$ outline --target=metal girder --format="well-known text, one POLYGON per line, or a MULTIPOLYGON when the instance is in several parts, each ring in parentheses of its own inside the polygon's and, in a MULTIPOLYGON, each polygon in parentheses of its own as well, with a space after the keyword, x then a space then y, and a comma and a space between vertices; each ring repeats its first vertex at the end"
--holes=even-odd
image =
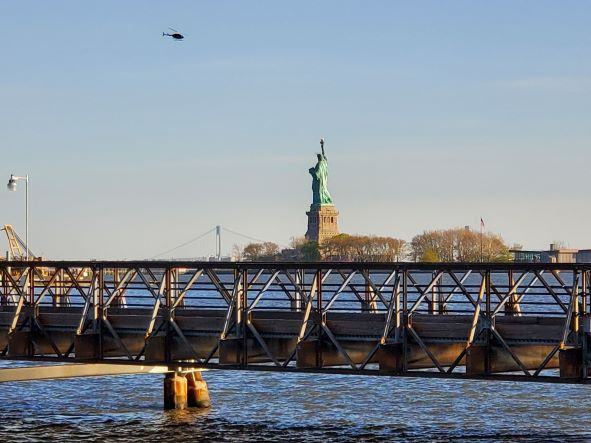
POLYGON ((586 333, 579 323, 584 315, 589 315, 589 277, 591 264, 540 264, 304 263, 136 262, 98 262, 0 262, 0 322, 1 358, 15 358, 7 351, 18 352, 17 339, 28 346, 27 357, 34 360, 75 361, 74 337, 90 333, 96 335, 100 347, 109 350, 103 354, 114 361, 140 363, 145 356, 147 340, 157 336, 165 336, 167 363, 184 364, 187 359, 199 365, 217 365, 218 341, 232 336, 241 355, 239 366, 247 369, 259 367, 290 371, 300 343, 311 338, 321 344, 317 351, 331 354, 320 360, 321 369, 331 366, 346 366, 356 374, 376 371, 370 362, 380 361, 380 347, 396 343, 402 346, 403 374, 411 373, 417 357, 431 370, 452 375, 474 343, 490 356, 492 346, 497 346, 510 366, 519 368, 527 378, 541 377, 543 369, 556 367, 558 349, 587 343, 586 333), (534 360, 519 347, 546 345, 534 360), (433 294, 432 303, 440 303, 440 310, 425 310, 419 306, 433 294), (517 317, 503 309, 508 303, 521 304, 517 317), (117 305, 113 302, 126 294, 129 304, 117 305), (169 347, 174 343, 187 350, 178 354, 169 347), (257 352, 249 357, 247 349, 254 344, 257 352), (450 345, 446 354, 437 347, 450 345), (546 277, 550 272, 556 281, 546 277))

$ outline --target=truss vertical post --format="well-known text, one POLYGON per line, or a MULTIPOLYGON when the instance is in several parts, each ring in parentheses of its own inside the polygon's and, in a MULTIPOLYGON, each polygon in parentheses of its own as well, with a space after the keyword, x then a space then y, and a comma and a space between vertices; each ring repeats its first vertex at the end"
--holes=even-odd
POLYGON ((443 287, 443 283, 444 275, 442 275, 435 286, 434 287, 437 291, 437 306, 438 314, 442 315, 445 314, 446 310, 447 310, 446 306, 445 299, 442 287, 443 287))
POLYGON ((403 324, 401 329, 402 337, 402 351, 403 355, 402 370, 403 373, 408 371, 408 358, 409 354, 408 343, 408 336, 407 329, 410 320, 408 312, 408 269, 405 268, 403 271, 403 276, 402 280, 403 284, 402 295, 403 300, 402 313, 403 314, 402 318, 403 324))
MULTIPOLYGON (((116 268, 113 268, 113 286, 114 290, 117 290, 120 280, 120 271, 118 267, 114 267, 116 268)), ((123 287, 118 293, 116 297, 112 300, 111 305, 115 307, 119 305, 120 297, 123 287)))
POLYGON ((34 265, 30 263, 28 270, 28 285, 29 293, 28 291, 29 299, 28 301, 30 306, 33 306, 35 301, 34 299, 35 291, 35 280, 34 265))
POLYGON ((486 323, 485 346, 485 363, 484 361, 485 374, 490 374, 492 369, 491 344, 492 334, 491 329, 494 325, 495 320, 493 315, 491 295, 491 272, 489 268, 484 272, 485 284, 486 310, 486 323))
MULTIPOLYGON (((292 294, 291 302, 290 300, 291 309, 295 311, 301 311, 303 307, 302 302, 302 298, 300 292, 296 287, 292 294)), ((303 277, 304 271, 301 269, 294 269, 294 280, 299 287, 303 287, 303 281, 304 281, 303 277)), ((290 271, 285 271, 288 272, 290 271)))
POLYGON ((587 314, 587 309, 588 303, 587 305, 588 285, 589 284, 588 277, 588 271, 581 271, 581 315, 583 316, 587 314))
MULTIPOLYGON (((512 293, 510 297, 510 298, 507 302, 504 307, 504 314, 507 316, 513 316, 514 314, 514 298, 512 293)), ((507 276, 508 278, 508 287, 510 291, 513 286, 514 286, 514 277, 513 270, 508 270, 507 276)))
POLYGON ((62 286, 63 277, 62 268, 56 268, 54 271, 56 275, 54 279, 53 288, 53 293, 51 294, 52 306, 56 307, 60 305, 60 300, 61 296, 62 286))
POLYGON ((588 344, 589 324, 589 317, 587 311, 588 271, 581 271, 581 320, 582 326, 580 334, 580 340, 582 351, 582 378, 588 378, 588 344))
POLYGON ((34 264, 29 264, 28 275, 29 287, 28 285, 29 293, 29 298, 28 302, 29 306, 29 328, 30 332, 29 345, 31 346, 32 354, 33 356, 35 352, 33 342, 32 340, 36 330, 35 325, 37 315, 36 314, 37 310, 35 304, 35 271, 34 264))
POLYGON ((165 286, 166 317, 165 324, 165 351, 164 353, 166 362, 169 363, 172 361, 172 350, 173 342, 171 322, 172 318, 172 308, 173 304, 172 295, 172 286, 171 282, 172 276, 172 270, 167 267, 164 272, 165 286))
MULTIPOLYGON (((320 367, 323 366, 323 360, 322 356, 323 348, 323 325, 325 321, 325 317, 323 313, 323 309, 322 276, 322 269, 317 269, 315 273, 316 285, 316 298, 317 300, 316 311, 314 314, 318 323, 317 330, 317 357, 316 361, 317 361, 320 367)), ((314 278, 313 278, 310 289, 309 294, 312 294, 311 290, 313 286, 314 282, 314 278)))
MULTIPOLYGON (((242 311, 241 318, 245 319, 247 315, 248 305, 248 268, 244 268, 241 272, 242 273, 241 282, 242 285, 241 290, 237 299, 240 298, 240 307, 242 311)), ((248 328, 246 323, 244 320, 241 325, 242 346, 241 359, 242 366, 246 366, 248 363, 248 351, 247 332, 248 328)))
MULTIPOLYGON (((426 296, 428 308, 428 312, 431 316, 437 312, 436 303, 436 285, 433 285, 430 291, 430 295, 426 296)), ((438 272, 434 271, 431 274, 431 280, 433 280, 438 272)))
POLYGON ((401 315, 401 301, 400 284, 399 271, 397 271, 398 274, 396 280, 395 279, 394 295, 392 302, 394 303, 394 309, 395 317, 394 315, 395 325, 395 343, 400 343, 401 339, 402 320, 401 315))
POLYGON ((173 304, 175 303, 178 297, 179 289, 179 272, 178 268, 174 268, 172 269, 171 270, 171 300, 173 304))
MULTIPOLYGON (((573 295, 574 299, 573 315, 573 319, 572 326, 577 346, 580 345, 579 329, 580 321, 580 308, 581 304, 579 299, 579 295, 578 286, 573 283, 573 295)), ((577 277, 579 277, 577 269, 573 274, 573 282, 577 282, 577 277)), ((581 273, 581 278, 583 277, 583 273, 581 273)))
MULTIPOLYGON (((361 312, 368 312, 375 313, 377 310, 377 303, 375 299, 376 295, 369 281, 366 281, 364 288, 364 296, 363 301, 361 305, 361 312)), ((369 269, 363 271, 368 277, 368 279, 371 279, 371 273, 369 269)))
POLYGON ((104 313, 104 296, 103 296, 105 288, 105 270, 102 264, 99 268, 98 287, 96 293, 96 301, 98 305, 95 309, 95 320, 93 326, 93 330, 98 333, 98 342, 99 349, 98 354, 100 359, 104 358, 104 348, 102 327, 104 326, 102 321, 104 313))
POLYGON ((0 270, 0 288, 2 292, 0 295, 0 306, 4 306, 8 304, 7 288, 6 279, 4 273, 5 272, 7 272, 6 268, 0 270))
POLYGON ((249 358, 245 355, 248 343, 247 342, 247 323, 248 321, 247 302, 245 303, 244 295, 245 285, 247 282, 245 284, 244 270, 238 268, 233 271, 233 280, 235 287, 233 287, 233 297, 230 298, 230 304, 234 305, 227 308, 233 311, 235 323, 235 333, 232 339, 236 344, 237 348, 235 352, 237 354, 238 364, 245 365, 249 358))

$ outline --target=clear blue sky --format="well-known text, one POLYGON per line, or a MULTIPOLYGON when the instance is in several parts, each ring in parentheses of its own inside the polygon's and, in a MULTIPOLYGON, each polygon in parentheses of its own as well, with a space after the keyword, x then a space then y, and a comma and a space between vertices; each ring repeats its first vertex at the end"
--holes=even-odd
MULTIPOLYGON (((252 236, 287 244, 291 236, 304 234, 311 195, 308 167, 313 166, 320 136, 325 136, 330 168, 330 190, 341 213, 341 227, 344 232, 395 236, 408 239, 425 229, 471 225, 476 228, 482 215, 489 229, 527 247, 540 248, 557 239, 575 247, 591 247, 591 148, 591 2, 585 1, 371 1, 230 2, 68 1, 0 1, 0 179, 5 182, 10 173, 31 175, 31 248, 53 258, 141 258, 150 256, 220 224, 252 236), (169 25, 184 31, 188 37, 181 43, 160 36, 169 25)), ((23 195, 1 191, 0 224, 11 223, 23 234, 23 195)), ((200 242, 177 252, 187 257, 212 252, 214 242, 200 242)))

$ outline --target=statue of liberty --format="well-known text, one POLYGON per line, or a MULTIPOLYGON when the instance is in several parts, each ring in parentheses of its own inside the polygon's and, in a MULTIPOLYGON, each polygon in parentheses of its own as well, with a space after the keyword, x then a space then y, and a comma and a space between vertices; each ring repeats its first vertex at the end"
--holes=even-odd
POLYGON ((315 167, 309 169, 309 172, 312 176, 312 183, 313 199, 312 206, 332 205, 333 203, 327 187, 328 175, 328 169, 327 158, 324 149, 324 139, 322 138, 320 142, 322 154, 317 154, 318 161, 315 167))

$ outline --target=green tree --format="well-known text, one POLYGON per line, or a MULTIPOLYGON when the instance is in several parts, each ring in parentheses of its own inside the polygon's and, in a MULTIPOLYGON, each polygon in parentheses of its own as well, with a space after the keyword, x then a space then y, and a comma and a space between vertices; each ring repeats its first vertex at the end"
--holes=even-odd
POLYGON ((279 252, 279 246, 272 242, 266 242, 262 243, 251 243, 244 247, 242 252, 244 260, 251 261, 275 261, 279 252))

